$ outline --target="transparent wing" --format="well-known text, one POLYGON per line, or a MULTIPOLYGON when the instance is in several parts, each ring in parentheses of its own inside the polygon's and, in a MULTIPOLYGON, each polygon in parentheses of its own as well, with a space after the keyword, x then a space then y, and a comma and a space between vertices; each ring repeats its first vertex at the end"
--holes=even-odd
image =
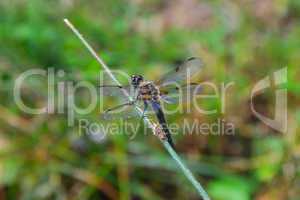
POLYGON ((111 80, 110 76, 105 72, 100 73, 99 78, 100 84, 99 82, 98 88, 99 96, 110 97, 118 97, 125 100, 126 98, 126 96, 123 91, 124 90, 131 95, 133 94, 133 89, 130 84, 130 78, 127 74, 123 74, 117 71, 113 71, 112 73, 114 74, 116 78, 122 82, 122 87, 118 86, 113 80, 111 80))
POLYGON ((99 88, 99 94, 100 98, 103 97, 117 97, 123 101, 128 101, 128 97, 124 94, 124 91, 132 97, 136 96, 135 95, 135 92, 133 88, 129 85, 120 87, 116 85, 100 85, 99 88))
POLYGON ((169 85, 163 89, 165 89, 166 90, 161 90, 161 97, 162 101, 169 104, 180 103, 188 103, 192 102, 193 98, 200 94, 202 92, 202 88, 200 84, 194 83, 190 83, 192 84, 189 84, 178 87, 175 85, 169 85))
POLYGON ((101 114, 100 113, 100 118, 104 120, 108 120, 111 121, 111 120, 126 119, 124 120, 134 118, 139 116, 135 109, 134 105, 128 105, 122 106, 118 108, 115 108, 119 106, 117 105, 118 106, 111 108, 114 109, 110 111, 106 111, 101 114))
POLYGON ((188 80, 200 72, 203 66, 203 62, 199 59, 201 58, 191 57, 184 61, 183 64, 182 64, 175 68, 175 70, 171 71, 162 77, 160 80, 156 81, 156 85, 160 85, 162 86, 170 84, 175 82, 179 84, 183 84, 183 82, 189 82, 188 80))

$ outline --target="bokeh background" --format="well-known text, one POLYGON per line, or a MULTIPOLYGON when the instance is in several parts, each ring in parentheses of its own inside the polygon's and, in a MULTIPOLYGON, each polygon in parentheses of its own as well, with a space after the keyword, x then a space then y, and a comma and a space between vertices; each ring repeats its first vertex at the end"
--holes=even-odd
MULTIPOLYGON (((174 0, 170 1, 150 0, 132 0, 128 1, 114 0, 89 1, 77 0, 0 0, 0 7, 0 199, 152 199, 199 199, 195 190, 186 179, 155 136, 141 133, 133 140, 129 140, 127 134, 111 135, 100 141, 85 134, 79 134, 78 126, 68 127, 66 114, 30 115, 23 112, 16 106, 13 96, 14 79, 27 69, 53 67, 67 72, 66 80, 73 81, 89 80, 97 86, 100 67, 78 40, 63 23, 63 18, 68 18, 76 25, 112 69, 121 69, 129 73, 141 73, 153 80, 189 56, 200 56, 205 63, 206 67, 203 79, 218 83, 234 81, 235 85, 231 87, 226 98, 226 112, 222 115, 220 100, 208 100, 202 103, 209 108, 218 108, 218 114, 204 115, 194 112, 188 115, 176 114, 167 117, 170 123, 181 123, 183 118, 197 119, 203 122, 214 122, 220 117, 235 124, 235 135, 176 135, 175 139, 178 152, 213 199, 224 200, 239 200, 300 199, 300 145, 299 141, 300 101, 299 67, 300 59, 300 2, 296 0, 250 0, 220 1, 174 0), (287 133, 281 133, 266 126, 251 113, 249 105, 251 88, 264 77, 285 66, 288 66, 288 129, 287 133)), ((26 81, 22 88, 22 99, 29 105, 38 107, 46 104, 47 95, 47 81, 38 78, 26 81)), ((271 117, 274 111, 274 87, 254 99, 257 110, 271 117)), ((85 106, 89 99, 83 90, 76 95, 76 103, 85 106)), ((100 120, 98 109, 84 117, 96 121, 100 120)), ((113 100, 106 104, 115 105, 113 100)))

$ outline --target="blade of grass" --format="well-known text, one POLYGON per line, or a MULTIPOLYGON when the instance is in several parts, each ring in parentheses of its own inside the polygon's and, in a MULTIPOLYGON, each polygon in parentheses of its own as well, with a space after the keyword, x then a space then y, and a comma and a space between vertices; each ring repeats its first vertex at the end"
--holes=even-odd
MULTIPOLYGON (((169 144, 166 140, 161 140, 164 146, 171 156, 179 166, 183 173, 195 188, 199 194, 204 200, 208 200, 210 199, 207 193, 203 188, 201 185, 195 178, 189 169, 187 168, 178 155, 169 144)), ((104 63, 104 62, 97 54, 84 38, 68 19, 64 19, 65 24, 68 26, 84 45, 93 56, 100 64, 106 72, 110 77, 117 85, 122 86, 120 83, 112 73, 108 66, 104 63)), ((143 116, 143 110, 136 105, 135 104, 135 109, 144 120, 144 122, 152 131, 154 135, 155 133, 155 127, 154 123, 151 122, 150 119, 145 116, 143 116)), ((126 90, 122 90, 125 95, 127 96, 130 101, 132 101, 132 97, 128 94, 126 90)))

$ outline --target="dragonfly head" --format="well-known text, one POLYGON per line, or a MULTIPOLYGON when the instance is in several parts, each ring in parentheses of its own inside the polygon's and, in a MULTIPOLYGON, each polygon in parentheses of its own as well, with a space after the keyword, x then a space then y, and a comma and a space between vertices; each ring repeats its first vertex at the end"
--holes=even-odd
POLYGON ((131 78, 131 83, 133 86, 133 87, 137 88, 144 79, 143 76, 139 75, 132 75, 131 78))

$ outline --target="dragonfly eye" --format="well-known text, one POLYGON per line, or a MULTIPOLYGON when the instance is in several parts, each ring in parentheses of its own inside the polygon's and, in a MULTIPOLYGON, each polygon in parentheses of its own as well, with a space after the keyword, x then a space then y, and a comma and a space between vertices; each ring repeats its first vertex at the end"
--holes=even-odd
POLYGON ((141 82, 143 81, 143 77, 140 75, 132 75, 131 80, 131 81, 134 86, 138 86, 140 83, 141 82))

